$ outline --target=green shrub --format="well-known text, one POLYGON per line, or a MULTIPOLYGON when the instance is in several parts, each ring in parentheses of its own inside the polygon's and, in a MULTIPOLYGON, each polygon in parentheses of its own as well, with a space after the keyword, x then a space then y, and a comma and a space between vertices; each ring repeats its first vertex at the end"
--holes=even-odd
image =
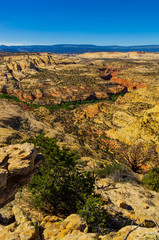
POLYGON ((78 212, 83 218, 84 218, 87 223, 89 227, 89 231, 101 234, 106 234, 106 230, 108 218, 108 214, 106 210, 105 210, 103 206, 103 202, 100 197, 94 196, 90 196, 86 201, 83 207, 80 210, 80 206, 78 212))
POLYGON ((102 206, 103 202, 99 197, 94 194, 94 179, 91 172, 83 172, 77 168, 79 159, 78 155, 74 151, 69 151, 64 148, 61 150, 57 145, 55 140, 51 138, 45 137, 43 133, 35 138, 29 140, 37 146, 39 146, 40 151, 45 157, 44 163, 39 166, 33 178, 29 184, 29 188, 32 193, 32 200, 35 205, 39 208, 45 211, 50 213, 57 214, 61 213, 67 216, 72 213, 79 213, 87 222, 91 231, 96 231, 100 232, 104 231, 106 227, 106 223, 107 213, 102 206))
POLYGON ((159 192, 159 167, 155 167, 152 169, 146 174, 145 175, 142 180, 143 185, 147 186, 148 188, 149 186, 149 189, 159 192))
POLYGON ((13 100, 17 102, 21 102, 16 96, 7 94, 5 93, 1 94, 0 95, 1 100, 2 99, 6 99, 13 100))
POLYGON ((32 193, 32 199, 36 206, 46 211, 54 213, 56 212, 60 212, 66 215, 77 211, 77 203, 83 205, 90 194, 92 194, 94 186, 94 181, 91 173, 87 172, 85 173, 77 170, 76 165, 76 160, 79 158, 75 152, 66 150, 67 149, 60 150, 56 143, 55 139, 47 138, 43 134, 30 141, 39 146, 41 152, 45 157, 45 162, 38 169, 32 180, 29 185, 29 187, 32 193))
POLYGON ((109 164, 105 166, 107 167, 102 168, 97 170, 96 173, 99 178, 104 178, 110 176, 113 180, 118 182, 131 181, 136 181, 135 175, 124 165, 122 164, 113 163, 115 164, 109 164))

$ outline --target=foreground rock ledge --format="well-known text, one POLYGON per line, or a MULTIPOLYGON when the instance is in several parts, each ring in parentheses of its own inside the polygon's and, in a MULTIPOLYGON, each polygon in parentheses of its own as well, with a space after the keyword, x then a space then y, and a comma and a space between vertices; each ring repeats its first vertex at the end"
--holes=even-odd
POLYGON ((35 160, 37 156, 38 152, 34 145, 29 143, 25 143, 23 144, 19 144, 11 145, 1 148, 0 149, 0 207, 1 207, 13 199, 15 194, 20 187, 25 184, 29 181, 31 177, 36 164, 35 165, 35 160))
POLYGON ((14 205, 12 209, 13 213, 15 217, 15 221, 7 225, 0 225, 0 240, 43 240, 125 240, 123 239, 132 240, 139 240, 158 239, 157 237, 159 233, 157 227, 153 228, 149 228, 139 227, 133 225, 124 227, 117 232, 112 232, 109 234, 104 236, 100 236, 95 233, 88 233, 88 226, 84 219, 77 214, 72 214, 64 219, 60 218, 56 216, 48 216, 44 217, 41 223, 38 222, 33 218, 28 217, 26 213, 22 209, 21 207, 14 205), (129 231, 134 230, 131 232, 129 231))

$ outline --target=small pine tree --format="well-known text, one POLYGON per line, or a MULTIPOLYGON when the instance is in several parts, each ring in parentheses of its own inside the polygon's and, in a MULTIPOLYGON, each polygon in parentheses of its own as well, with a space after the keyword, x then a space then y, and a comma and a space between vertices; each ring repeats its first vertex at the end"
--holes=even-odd
POLYGON ((77 203, 81 203, 82 206, 88 196, 92 194, 94 187, 94 180, 90 172, 86 172, 78 171, 76 163, 78 156, 75 152, 69 151, 64 148, 61 151, 55 140, 51 138, 44 137, 43 134, 30 141, 39 146, 41 152, 45 157, 45 162, 41 165, 39 167, 37 171, 29 185, 29 187, 32 193, 32 199, 36 206, 53 213, 57 212, 61 212, 67 215, 73 212, 77 212, 77 203))
POLYGON ((103 209, 102 204, 102 200, 94 194, 94 179, 91 172, 84 172, 77 169, 76 163, 79 157, 75 152, 69 151, 64 148, 61 150, 57 145, 54 139, 45 137, 43 133, 34 139, 30 139, 30 142, 34 143, 37 146, 39 146, 40 151, 45 157, 44 163, 39 166, 32 180, 29 185, 29 188, 32 193, 32 200, 35 205, 39 208, 47 212, 55 214, 60 213, 66 216, 72 213, 79 213, 87 222, 91 231, 95 230, 101 233, 101 229, 106 232, 107 223, 106 222, 107 216, 107 212, 103 209))

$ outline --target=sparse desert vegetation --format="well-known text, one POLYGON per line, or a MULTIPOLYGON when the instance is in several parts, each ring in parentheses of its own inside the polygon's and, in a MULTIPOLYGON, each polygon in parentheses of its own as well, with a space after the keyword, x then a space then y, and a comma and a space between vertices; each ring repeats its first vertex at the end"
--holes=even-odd
MULTIPOLYGON (((11 238, 18 239, 19 232, 28 231, 32 239, 44 239, 48 240, 61 239, 73 234, 90 239, 119 239, 123 239, 129 231, 127 225, 141 225, 138 229, 143 239, 148 239, 151 231, 157 235, 159 218, 158 197, 158 168, 159 138, 158 134, 159 128, 159 115, 158 54, 137 53, 91 53, 79 55, 31 54, 7 54, 1 56, 0 67, 1 71, 0 76, 0 132, 1 155, 0 164, 1 175, 8 177, 6 170, 15 157, 7 157, 5 147, 12 144, 31 141, 39 150, 43 157, 39 153, 35 160, 37 168, 33 170, 31 165, 32 153, 25 158, 22 153, 15 149, 15 154, 18 164, 19 168, 13 170, 15 183, 10 190, 14 196, 19 186, 27 184, 28 173, 35 175, 27 186, 22 188, 9 208, 12 215, 11 221, 4 226, 4 219, 0 220, 0 239, 4 239, 6 233, 11 238), (23 173, 23 184, 20 180, 18 172, 23 173), (18 220, 18 216, 22 216, 22 220, 18 220)), ((2 197, 5 189, 1 189, 2 197)), ((10 195, 6 196, 10 199, 10 195)))

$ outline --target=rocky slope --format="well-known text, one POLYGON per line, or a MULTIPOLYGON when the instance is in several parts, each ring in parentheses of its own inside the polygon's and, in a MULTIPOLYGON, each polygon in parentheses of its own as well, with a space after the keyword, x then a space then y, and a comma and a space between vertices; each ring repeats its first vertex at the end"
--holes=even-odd
MULTIPOLYGON (((150 238, 155 239, 155 233, 157 237, 158 231, 157 226, 155 222, 158 222, 159 210, 159 203, 158 205, 159 193, 158 193, 145 189, 136 182, 117 182, 109 178, 96 181, 96 191, 103 196, 102 197, 105 203, 105 207, 111 216, 111 220, 109 220, 108 225, 111 228, 121 228, 118 232, 113 232, 104 236, 99 236, 96 234, 88 233, 88 227, 85 221, 77 215, 72 215, 65 219, 54 216, 47 215, 36 210, 28 200, 26 192, 18 193, 15 200, 4 208, 0 208, 0 239, 35 239, 46 239, 50 240, 65 239, 76 239, 78 240, 105 239, 123 240, 131 229, 135 228, 137 226, 128 226, 123 228, 122 229, 122 224, 131 225, 133 221, 133 224, 143 224, 132 232, 129 235, 127 239, 142 239, 144 240, 150 238)), ((35 159, 36 155, 36 151, 33 146, 25 143, 21 145, 19 144, 1 147, 1 200, 1 206, 12 199, 17 191, 22 185, 27 183, 31 177, 34 166, 37 162, 35 159)), ((13 109, 15 116, 20 110, 20 115, 24 117, 29 115, 30 119, 36 128, 40 123, 44 131, 46 127, 50 128, 50 135, 51 133, 51 125, 44 123, 42 123, 31 114, 10 102, 3 100, 2 99, 1 104, 3 110, 7 108, 6 113, 7 111, 11 113, 12 118, 11 122, 13 123, 13 109)), ((87 115, 88 113, 90 119, 95 118, 97 123, 98 115, 103 108, 103 114, 107 108, 103 103, 99 103, 100 108, 94 109, 94 105, 89 105, 85 106, 87 115)), ((65 140, 69 138, 67 147, 75 144, 80 150, 80 143, 70 142, 75 139, 75 135, 65 134, 67 135, 60 144, 66 144, 65 140)), ((94 160, 88 157, 83 156, 81 161, 86 161, 89 167, 94 166, 94 160)), ((61 124, 61 128, 56 126, 52 134, 56 131, 58 138, 63 131, 61 124)), ((3 128, 8 127, 8 121, 1 121, 1 125, 3 122, 3 128)), ((26 137, 28 129, 23 128, 23 135, 26 137)), ((115 104, 110 107, 118 108, 121 105, 115 104)), ((79 116, 83 119, 81 112, 83 106, 80 110, 79 116)), ((39 132, 31 130, 33 135, 39 132)), ((77 109, 73 110, 77 115, 77 109)), ((31 126, 29 121, 28 127, 31 126)))
MULTIPOLYGON (((136 185, 132 185, 129 183, 116 183, 107 178, 108 179, 103 179, 97 182, 97 189, 98 193, 101 193, 107 209, 114 217, 115 225, 118 221, 121 225, 125 222, 127 222, 127 226, 122 228, 116 232, 112 232, 104 236, 94 233, 89 233, 87 223, 77 214, 72 214, 66 218, 59 217, 45 214, 35 209, 31 202, 25 202, 26 195, 25 191, 16 195, 16 199, 5 207, 0 210, 0 239, 6 239, 27 240, 32 239, 37 240, 41 239, 52 240, 66 239, 87 240, 123 240, 126 235, 128 240, 137 239, 143 240, 150 239, 154 239, 158 236, 159 232, 155 221, 158 222, 158 196, 159 194, 152 191, 147 191, 143 188, 136 185), (140 224, 137 229, 129 233, 130 230, 135 229, 137 225, 131 225, 134 224, 140 224)), ((108 221, 108 225, 113 225, 113 223, 108 221)))
MULTIPOLYGON (((142 53, 90 53, 81 55, 71 56, 48 54, 28 54, 1 56, 0 63, 0 87, 3 98, 5 93, 16 96, 24 102, 16 102, 12 100, 0 100, 0 156, 0 196, 0 206, 4 205, 12 199, 19 188, 29 180, 38 161, 36 150, 33 145, 25 144, 20 145, 19 142, 37 134, 43 132, 48 136, 56 138, 61 148, 64 144, 69 148, 77 150, 85 169, 95 169, 103 166, 112 160, 110 153, 119 145, 132 145, 139 140, 147 144, 154 144, 158 153, 159 151, 158 127, 159 123, 159 109, 158 102, 159 98, 158 73, 158 55, 142 53), (88 100, 95 99, 94 104, 88 101, 81 104, 74 103, 67 108, 62 108, 63 104, 56 109, 50 110, 40 105, 82 100, 88 100), (113 96, 119 93, 125 93, 114 102, 113 96), (40 103, 39 109, 25 103, 40 103), (104 100, 97 103, 97 99, 104 100)), ((25 190, 17 194, 15 201, 0 210, 0 239, 57 239, 105 239, 123 240, 131 228, 136 226, 127 226, 122 229, 122 225, 143 224, 131 233, 126 239, 155 239, 159 231, 155 222, 159 222, 159 194, 144 188, 136 182, 118 182, 108 178, 96 180, 96 191, 101 194, 107 210, 112 217, 109 223, 112 233, 104 236, 88 233, 88 227, 84 220, 77 215, 72 215, 65 219, 54 216, 49 216, 35 209, 25 196, 25 190)))
POLYGON ((29 121, 29 113, 25 111, 25 115, 16 105, 16 111, 20 112, 13 117, 12 109, 9 116, 7 108, 2 112, 6 119, 0 120, 9 124, 6 130, 1 123, 1 130, 3 134, 1 136, 2 141, 7 141, 11 138, 23 137, 22 134, 27 130, 31 133, 37 133, 41 131, 51 132, 51 136, 58 136, 59 142, 64 142, 81 152, 83 157, 90 156, 95 159, 105 159, 104 149, 109 145, 114 146, 116 140, 129 145, 140 139, 151 142, 155 140, 156 147, 158 150, 158 120, 157 116, 158 112, 157 108, 158 94, 158 71, 158 54, 153 54, 138 52, 130 53, 90 53, 72 56, 49 54, 12 54, 8 56, 1 56, 1 76, 0 80, 1 92, 15 95, 20 99, 29 103, 48 104, 53 104, 81 100, 107 100, 100 103, 79 105, 81 106, 77 108, 75 102, 71 110, 64 109, 56 110, 52 113, 45 108, 40 108, 34 110, 25 105, 18 103, 25 109, 31 110, 35 117, 45 122, 45 127, 40 121, 33 124, 36 120, 31 117, 29 121), (115 104, 111 101, 106 101, 118 93, 127 94, 123 97, 118 98, 115 104), (20 129, 15 129, 19 121, 20 129), (54 130, 50 129, 54 126, 54 130), (7 119, 10 115, 10 120, 7 119))
POLYGON ((157 150, 159 148, 158 129, 159 124, 158 120, 159 112, 158 100, 159 100, 159 87, 148 87, 141 89, 137 90, 130 94, 126 94, 123 98, 119 97, 116 103, 118 106, 115 112, 114 112, 112 120, 113 128, 107 132, 107 136, 110 136, 111 138, 115 138, 126 143, 127 144, 131 144, 137 140, 142 139, 146 141, 155 141, 157 150))
POLYGON ((20 106, 16 105, 4 100, 0 99, 0 113, 1 111, 0 118, 0 134, 1 132, 0 138, 0 142, 1 144, 6 143, 10 143, 16 141, 16 139, 24 139, 27 137, 32 136, 41 132, 49 132, 53 131, 49 126, 37 120, 30 112, 23 110, 20 106))

